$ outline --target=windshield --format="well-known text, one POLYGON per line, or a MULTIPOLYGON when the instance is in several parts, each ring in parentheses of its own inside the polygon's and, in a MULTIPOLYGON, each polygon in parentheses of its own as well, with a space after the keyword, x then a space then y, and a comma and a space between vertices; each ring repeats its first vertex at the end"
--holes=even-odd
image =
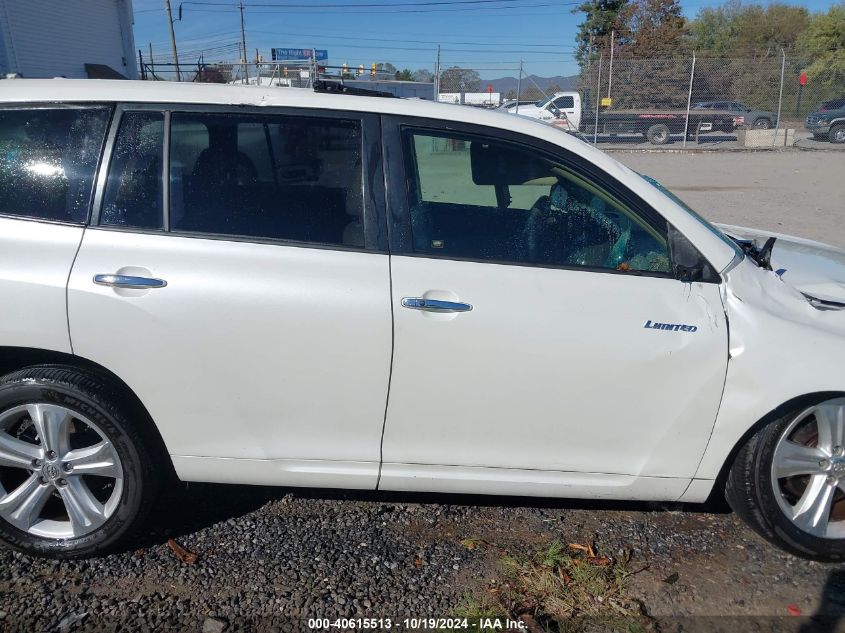
POLYGON ((674 202, 680 206, 712 233, 733 249, 740 258, 744 257, 744 252, 736 242, 705 219, 682 200, 669 190, 662 185, 655 179, 643 174, 639 174, 641 177, 674 202))
POLYGON ((554 97, 552 95, 551 97, 547 97, 539 100, 533 104, 538 108, 542 108, 552 101, 554 97))

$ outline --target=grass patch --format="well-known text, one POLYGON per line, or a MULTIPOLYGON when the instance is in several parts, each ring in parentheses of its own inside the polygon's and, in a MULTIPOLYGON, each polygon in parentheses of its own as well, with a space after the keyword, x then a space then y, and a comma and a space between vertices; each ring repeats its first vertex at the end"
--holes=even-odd
MULTIPOLYGON (((506 554, 499 559, 500 576, 492 582, 488 595, 480 600, 465 600, 455 614, 477 621, 497 617, 523 621, 530 633, 583 633, 593 631, 616 631, 628 633, 651 631, 655 629, 653 622, 646 614, 641 603, 628 595, 627 587, 631 574, 629 570, 629 556, 615 558, 597 555, 592 546, 577 544, 564 545, 556 541, 547 545, 528 558, 520 558, 506 554)), ((472 543, 474 549, 485 542, 466 539, 472 543)))

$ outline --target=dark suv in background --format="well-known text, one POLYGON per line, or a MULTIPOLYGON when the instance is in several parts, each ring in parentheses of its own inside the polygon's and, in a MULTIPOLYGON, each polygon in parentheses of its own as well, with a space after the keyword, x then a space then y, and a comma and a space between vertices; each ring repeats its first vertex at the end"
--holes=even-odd
POLYGON ((805 123, 807 130, 811 132, 816 140, 828 139, 832 143, 845 143, 845 97, 821 103, 816 110, 808 116, 805 123))

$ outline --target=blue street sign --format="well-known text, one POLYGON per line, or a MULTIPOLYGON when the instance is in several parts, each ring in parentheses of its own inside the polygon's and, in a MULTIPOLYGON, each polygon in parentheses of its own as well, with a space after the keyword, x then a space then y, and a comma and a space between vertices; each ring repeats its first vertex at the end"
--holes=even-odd
POLYGON ((315 49, 285 48, 273 48, 271 51, 272 61, 305 61, 313 58, 317 61, 326 61, 328 58, 327 50, 315 49))

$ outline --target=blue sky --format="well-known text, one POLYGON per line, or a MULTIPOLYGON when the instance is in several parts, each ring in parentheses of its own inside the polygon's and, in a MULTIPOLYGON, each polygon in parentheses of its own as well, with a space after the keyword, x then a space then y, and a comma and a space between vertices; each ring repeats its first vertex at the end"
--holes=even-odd
MULTIPOLYGON (((441 66, 476 67, 484 78, 515 75, 521 58, 526 73, 545 76, 574 74, 578 70, 573 58, 575 33, 582 16, 571 12, 577 1, 535 0, 476 0, 462 4, 453 4, 454 0, 440 0, 441 4, 421 4, 408 0, 244 0, 247 48, 252 56, 256 48, 268 59, 271 47, 328 49, 330 64, 369 65, 374 62, 390 62, 399 68, 433 70, 436 44, 441 44, 441 66), (355 8, 321 5, 359 5, 355 8)), ((203 51, 206 60, 237 60, 240 35, 240 19, 236 0, 182 0, 182 21, 174 24, 182 64, 193 65, 203 51)), ((134 0, 136 45, 147 56, 148 44, 152 42, 154 57, 162 60, 171 56, 164 0, 134 0)), ((685 14, 692 18, 702 8, 722 4, 711 0, 681 0, 685 14)), ((826 10, 835 0, 792 0, 789 4, 799 4, 813 10, 826 10)), ((181 0, 171 0, 175 18, 181 0)), ((431 3, 437 0, 416 0, 431 3)))

